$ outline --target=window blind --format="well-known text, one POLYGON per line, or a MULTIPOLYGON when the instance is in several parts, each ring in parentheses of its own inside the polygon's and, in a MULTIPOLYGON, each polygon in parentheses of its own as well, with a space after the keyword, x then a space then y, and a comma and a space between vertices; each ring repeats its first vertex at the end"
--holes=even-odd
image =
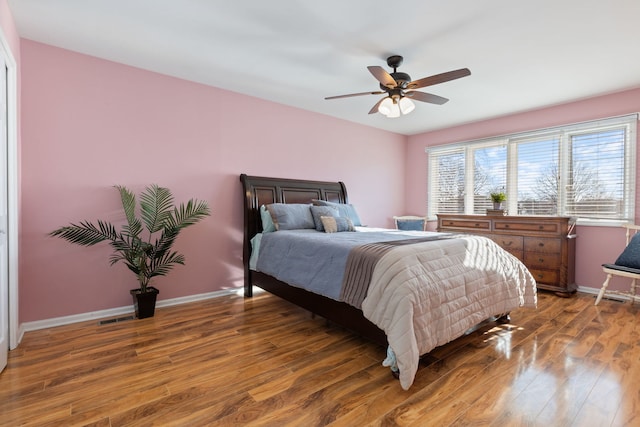
POLYGON ((466 142, 445 146, 426 148, 429 157, 428 208, 429 216, 433 218, 436 213, 468 213, 482 214, 491 208, 490 192, 501 191, 507 194, 507 210, 510 215, 553 215, 574 216, 580 219, 634 221, 635 211, 635 181, 637 129, 638 114, 629 115, 466 142))

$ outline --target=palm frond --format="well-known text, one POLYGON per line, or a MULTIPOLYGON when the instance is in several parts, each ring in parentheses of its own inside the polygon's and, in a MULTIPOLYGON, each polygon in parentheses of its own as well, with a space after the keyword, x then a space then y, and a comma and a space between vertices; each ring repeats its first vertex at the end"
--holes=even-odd
POLYGON ((136 197, 132 192, 125 187, 121 186, 114 186, 120 193, 122 205, 127 221, 127 225, 123 226, 123 230, 127 233, 133 236, 137 236, 142 230, 142 225, 136 214, 136 197))
POLYGON ((152 260, 151 265, 149 271, 149 277, 164 276, 168 274, 173 268, 175 264, 179 264, 184 265, 185 260, 184 256, 175 252, 170 252, 165 254, 162 258, 152 260))
POLYGON ((97 220, 98 226, 88 221, 83 221, 78 224, 71 224, 68 226, 62 227, 49 233, 50 236, 54 236, 62 238, 70 242, 86 246, 90 246, 108 240, 115 241, 118 237, 115 227, 110 223, 99 220, 97 220))
POLYGON ((152 233, 159 231, 164 227, 168 217, 170 217, 173 204, 173 196, 169 189, 153 184, 145 189, 140 198, 141 215, 144 223, 148 231, 152 233))
POLYGON ((171 226, 180 229, 185 228, 196 223, 205 217, 210 215, 211 213, 210 209, 206 201, 195 201, 192 199, 185 204, 181 203, 178 207, 174 208, 173 214, 170 220, 171 226))
POLYGON ((176 228, 165 228, 159 239, 156 239, 154 246, 154 253, 153 258, 162 258, 172 247, 178 235, 179 235, 180 229, 176 228))

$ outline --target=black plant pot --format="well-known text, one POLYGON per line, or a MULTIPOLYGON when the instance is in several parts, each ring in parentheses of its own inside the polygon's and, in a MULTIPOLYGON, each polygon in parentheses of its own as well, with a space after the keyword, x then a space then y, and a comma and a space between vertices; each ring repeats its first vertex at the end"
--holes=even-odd
POLYGON ((136 317, 140 319, 154 316, 156 301, 159 290, 153 287, 147 287, 147 292, 141 293, 140 289, 134 289, 130 291, 133 298, 135 313, 136 317))

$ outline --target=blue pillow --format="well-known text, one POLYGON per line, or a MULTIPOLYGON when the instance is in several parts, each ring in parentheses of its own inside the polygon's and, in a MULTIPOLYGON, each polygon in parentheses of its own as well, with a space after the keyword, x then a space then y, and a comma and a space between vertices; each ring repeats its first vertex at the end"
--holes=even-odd
POLYGON ((277 231, 274 223, 273 222, 271 215, 267 210, 265 205, 261 205, 260 208, 260 213, 262 225, 262 232, 265 233, 277 231))
POLYGON ((627 246, 614 263, 617 265, 639 269, 640 269, 640 233, 633 236, 627 246))
POLYGON ((332 217, 339 217, 340 215, 337 209, 327 206, 311 206, 311 212, 314 220, 315 226, 316 231, 325 231, 323 224, 321 220, 321 216, 332 217))
POLYGON ((425 221, 424 219, 396 219, 396 225, 398 230, 411 231, 424 231, 424 227, 425 221))
POLYGON ((277 230, 308 229, 315 229, 315 224, 310 210, 311 204, 292 204, 274 203, 266 206, 267 209, 271 216, 276 229, 277 230))
POLYGON ((338 216, 349 218, 352 222, 354 226, 362 226, 361 221, 355 207, 351 204, 336 203, 327 201, 314 199, 312 201, 314 205, 319 206, 329 206, 337 209, 340 215, 338 216))

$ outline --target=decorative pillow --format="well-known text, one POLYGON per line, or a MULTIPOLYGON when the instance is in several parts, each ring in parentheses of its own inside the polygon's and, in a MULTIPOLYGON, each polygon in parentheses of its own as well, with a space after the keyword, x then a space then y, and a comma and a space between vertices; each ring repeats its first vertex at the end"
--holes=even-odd
POLYGON ((409 231, 424 231, 425 221, 424 219, 396 219, 396 226, 398 230, 409 231))
POLYGON ((335 208, 339 211, 341 217, 345 217, 350 218, 354 226, 362 226, 361 221, 355 207, 351 204, 336 203, 327 201, 314 199, 312 201, 314 205, 321 206, 329 206, 335 208))
POLYGON ((633 236, 627 246, 617 259, 614 264, 618 265, 638 269, 640 269, 640 233, 633 236))
POLYGON ((333 217, 321 216, 321 221, 323 225, 325 233, 329 233, 342 232, 355 231, 354 226, 352 222, 349 218, 339 217, 333 217))
POLYGON ((265 205, 260 205, 260 213, 263 233, 267 233, 276 231, 276 227, 270 214, 265 205))
POLYGON ((314 220, 315 226, 316 231, 325 231, 321 220, 321 216, 334 217, 339 217, 340 215, 338 210, 334 208, 327 206, 311 206, 311 212, 314 220))
POLYGON ((315 227, 314 221, 310 210, 311 204, 291 204, 276 203, 265 206, 271 215, 276 230, 309 229, 314 229, 315 227))

